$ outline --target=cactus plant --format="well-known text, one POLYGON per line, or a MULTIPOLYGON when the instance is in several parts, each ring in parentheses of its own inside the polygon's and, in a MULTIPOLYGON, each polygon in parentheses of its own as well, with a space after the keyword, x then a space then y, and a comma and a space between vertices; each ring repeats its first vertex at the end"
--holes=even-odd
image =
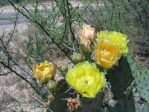
POLYGON ((110 107, 109 105, 107 109, 108 111, 106 112, 149 112, 149 105, 146 103, 140 103, 134 100, 134 98, 132 97, 128 99, 129 98, 124 97, 124 98, 118 100, 118 102, 116 106, 114 107, 110 107))
POLYGON ((135 60, 131 54, 130 53, 127 57, 128 61, 131 66, 131 68, 133 75, 136 85, 136 88, 139 93, 143 99, 144 98, 148 103, 149 101, 149 82, 148 84, 149 78, 149 69, 145 68, 143 68, 137 64, 135 60))
POLYGON ((133 78, 131 68, 125 57, 122 57, 119 61, 118 66, 116 66, 112 69, 108 70, 107 75, 107 79, 110 83, 111 84, 111 88, 115 98, 117 99, 122 97, 123 95, 124 97, 124 93, 126 90, 131 84, 133 80, 133 78))
POLYGON ((149 78, 149 69, 143 69, 141 70, 139 71, 141 72, 136 73, 135 81, 137 85, 138 86, 136 86, 139 93, 148 103, 149 101, 149 82, 148 84, 149 78))

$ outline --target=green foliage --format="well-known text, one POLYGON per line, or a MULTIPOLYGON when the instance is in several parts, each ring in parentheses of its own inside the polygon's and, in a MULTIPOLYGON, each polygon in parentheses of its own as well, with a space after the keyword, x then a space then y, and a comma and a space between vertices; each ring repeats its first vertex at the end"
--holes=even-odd
POLYGON ((43 38, 41 38, 37 36, 38 37, 34 37, 37 39, 34 40, 31 38, 30 37, 28 43, 27 40, 25 44, 24 42, 24 48, 25 46, 27 50, 27 54, 28 54, 33 57, 37 60, 41 61, 41 59, 43 56, 44 52, 46 52, 46 50, 47 50, 45 46, 43 46, 45 42, 44 42, 43 38))
POLYGON ((97 4, 98 7, 94 9, 91 9, 92 16, 95 18, 94 21, 94 26, 97 26, 98 29, 98 26, 102 26, 102 29, 106 29, 111 30, 122 32, 130 32, 134 29, 131 29, 131 25, 128 24, 131 24, 131 20, 135 19, 134 18, 134 15, 132 13, 128 12, 129 8, 128 10, 128 5, 129 5, 127 1, 125 0, 124 1, 118 0, 102 0, 100 4, 99 5, 97 4))
MULTIPOLYGON (((140 41, 139 42, 144 40, 149 39, 148 34, 149 26, 149 22, 148 13, 149 5, 148 0, 101 0, 100 2, 98 1, 95 8, 90 6, 85 15, 90 19, 87 19, 87 21, 91 24, 96 27, 97 30, 111 30, 118 31, 123 33, 123 32, 127 33, 129 38, 131 42, 138 41, 140 41), (99 6, 98 4, 99 2, 99 6)), ((143 48, 145 52, 148 51, 148 49, 146 43, 143 47, 143 48), (146 49, 147 47, 147 50, 146 49)), ((136 47, 136 44, 135 45, 136 47)))
POLYGON ((19 46, 24 50, 22 51, 26 54, 25 58, 23 55, 25 61, 28 66, 32 69, 32 65, 36 63, 40 63, 39 62, 47 60, 48 57, 51 57, 49 56, 50 54, 50 50, 48 46, 47 42, 45 38, 48 38, 45 35, 41 34, 42 33, 38 30, 35 30, 37 28, 33 27, 29 29, 30 30, 32 31, 29 31, 28 34, 28 39, 24 41, 25 42, 21 45, 23 46, 19 46), (34 28, 34 29, 33 31, 32 28, 34 28))
POLYGON ((36 0, 36 2, 35 6, 33 10, 28 10, 23 7, 24 6, 26 5, 22 4, 19 8, 22 12, 23 13, 27 15, 28 19, 32 22, 34 22, 37 26, 37 27, 41 29, 43 33, 45 33, 48 37, 53 43, 59 45, 57 46, 63 47, 67 49, 72 49, 73 45, 77 43, 76 40, 73 27, 73 23, 79 20, 79 16, 77 16, 79 12, 78 9, 79 8, 74 8, 69 2, 68 0, 64 0, 60 1, 56 0, 52 2, 51 1, 52 5, 50 9, 47 5, 44 5, 43 9, 41 10, 38 9, 38 6, 40 6, 40 4, 38 0, 36 0))

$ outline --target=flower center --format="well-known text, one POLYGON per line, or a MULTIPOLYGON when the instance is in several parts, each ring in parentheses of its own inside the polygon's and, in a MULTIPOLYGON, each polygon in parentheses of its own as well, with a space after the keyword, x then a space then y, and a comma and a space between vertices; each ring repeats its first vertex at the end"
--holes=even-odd
POLYGON ((84 80, 85 84, 88 84, 88 82, 85 78, 85 82, 84 80))
POLYGON ((41 71, 44 71, 44 67, 43 66, 39 66, 37 69, 41 71))

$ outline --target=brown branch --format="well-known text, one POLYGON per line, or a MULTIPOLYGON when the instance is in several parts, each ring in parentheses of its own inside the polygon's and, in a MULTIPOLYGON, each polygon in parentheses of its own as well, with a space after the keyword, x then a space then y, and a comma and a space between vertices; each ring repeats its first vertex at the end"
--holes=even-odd
POLYGON ((71 33, 72 37, 72 40, 75 41, 75 37, 74 32, 72 29, 72 19, 70 11, 71 10, 69 6, 73 7, 72 6, 69 2, 70 1, 66 0, 66 13, 68 16, 68 21, 69 29, 71 33))
POLYGON ((15 70, 9 66, 5 64, 5 63, 0 61, 1 66, 2 65, 13 73, 15 74, 22 79, 28 83, 37 93, 38 94, 44 99, 47 100, 48 96, 49 93, 47 89, 45 89, 45 87, 41 85, 38 83, 37 83, 36 79, 32 78, 31 74, 30 76, 26 75, 28 76, 24 75, 26 74, 20 75, 20 73, 19 73, 15 70))
POLYGON ((64 18, 64 23, 65 25, 63 38, 65 38, 66 32, 68 27, 71 34, 71 38, 73 42, 76 40, 75 37, 74 30, 73 32, 72 25, 72 18, 70 10, 71 10, 72 6, 69 2, 68 0, 63 0, 63 4, 59 4, 59 1, 55 0, 56 3, 59 8, 62 15, 64 18), (59 5, 63 5, 63 9, 60 9, 62 7, 59 5), (71 5, 71 9, 70 7, 71 5))
POLYGON ((9 74, 13 72, 10 72, 12 71, 5 73, 0 73, 0 76, 4 76, 9 74))
MULTIPOLYGON (((68 54, 68 53, 63 50, 63 48, 66 48, 67 49, 66 47, 63 46, 60 46, 60 44, 58 44, 57 42, 55 42, 55 40, 51 36, 48 31, 44 28, 44 26, 39 22, 36 19, 33 19, 23 12, 23 11, 20 10, 19 8, 16 7, 15 4, 11 0, 8 0, 8 1, 14 7, 14 9, 16 9, 20 13, 28 19, 39 26, 39 27, 47 36, 50 37, 51 40, 53 44, 54 43, 65 54, 66 57, 71 60, 70 56, 68 54), (62 47, 63 47, 63 48, 62 47)), ((25 7, 23 7, 24 10, 29 13, 30 16, 32 15, 29 13, 28 9, 25 8, 25 7)))
POLYGON ((15 32, 16 27, 18 19, 19 12, 17 12, 16 17, 14 23, 13 29, 9 39, 8 40, 6 44, 7 45, 8 45, 12 38, 15 32))
MULTIPOLYGON (((4 68, 8 69, 11 73, 14 73, 15 74, 23 80, 27 82, 37 93, 38 94, 44 99, 47 99, 48 97, 49 92, 47 88, 46 88, 42 85, 38 83, 37 83, 36 79, 32 78, 32 76, 30 72, 28 71, 30 70, 26 70, 22 67, 20 66, 24 64, 17 63, 20 61, 18 60, 16 61, 11 55, 8 49, 7 50, 7 45, 8 45, 13 35, 12 35, 11 36, 6 43, 4 40, 5 35, 4 31, 2 36, 1 37, 3 38, 0 38, 0 51, 4 54, 7 59, 7 65, 5 62, 4 63, 2 59, 0 62, 0 66, 1 64, 4 68), (20 74, 18 71, 18 70, 22 72, 20 74), (14 67, 17 67, 15 70, 14 67), (13 67, 11 66, 12 64, 13 66, 13 67)), ((10 73, 8 72, 6 73, 2 73, 0 76, 3 75, 7 75, 5 74, 10 73)), ((14 33, 14 30, 13 32, 12 34, 14 33)), ((15 31, 15 26, 14 29, 15 31)))

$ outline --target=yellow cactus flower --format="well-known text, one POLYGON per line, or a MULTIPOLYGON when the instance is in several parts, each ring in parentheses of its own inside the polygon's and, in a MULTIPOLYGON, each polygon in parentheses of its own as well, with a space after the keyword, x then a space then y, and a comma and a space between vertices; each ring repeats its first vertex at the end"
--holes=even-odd
POLYGON ((54 64, 52 63, 50 63, 46 61, 43 63, 38 64, 40 65, 35 65, 34 69, 32 74, 34 78, 35 77, 37 80, 41 81, 48 80, 52 79, 56 71, 56 68, 54 64))
POLYGON ((127 44, 128 42, 127 35, 125 34, 123 34, 119 32, 114 31, 110 31, 104 30, 106 31, 102 31, 99 33, 97 33, 97 36, 99 41, 104 41, 102 40, 109 42, 110 43, 118 49, 119 49, 122 54, 127 54, 128 52, 128 48, 127 44))
POLYGON ((106 31, 100 31, 102 32, 98 33, 97 32, 98 42, 96 45, 96 59, 100 65, 104 68, 111 68, 114 64, 118 63, 117 62, 123 54, 127 54, 128 53, 128 49, 127 42, 128 44, 127 36, 124 34, 122 34, 118 32, 112 31, 114 32, 110 31, 112 32, 106 31))
POLYGON ((80 32, 80 36, 79 34, 80 38, 81 44, 88 48, 89 50, 90 48, 95 36, 95 28, 94 28, 89 25, 84 24, 83 27, 80 32))
POLYGON ((94 98, 99 91, 100 93, 105 85, 105 78, 103 74, 103 73, 100 72, 97 68, 95 64, 90 63, 87 61, 83 62, 81 62, 74 66, 73 68, 69 69, 66 75, 66 80, 70 86, 80 93, 83 97, 94 98))
POLYGON ((121 54, 117 48, 108 42, 104 42, 102 41, 98 43, 97 42, 96 49, 96 59, 100 65, 104 68, 111 68, 118 60, 121 56, 121 54))

